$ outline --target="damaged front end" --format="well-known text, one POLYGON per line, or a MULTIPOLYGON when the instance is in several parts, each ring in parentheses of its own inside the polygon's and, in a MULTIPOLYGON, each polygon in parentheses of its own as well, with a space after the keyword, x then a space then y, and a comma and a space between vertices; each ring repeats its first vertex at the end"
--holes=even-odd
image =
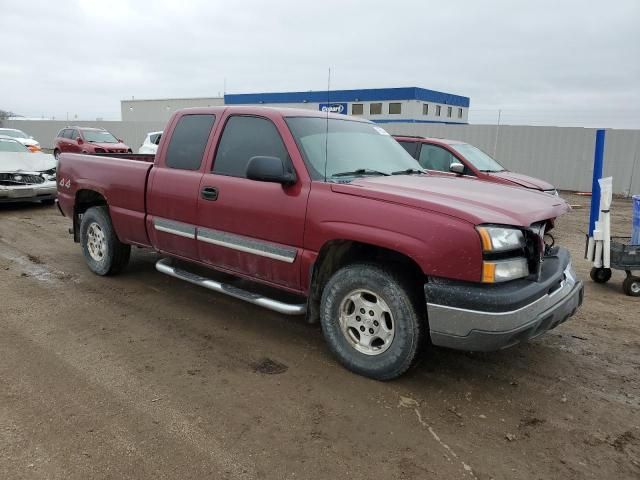
POLYGON ((52 168, 41 172, 25 171, 16 171, 4 172, 0 171, 0 203, 30 201, 38 201, 53 202, 56 196, 56 169, 52 168))

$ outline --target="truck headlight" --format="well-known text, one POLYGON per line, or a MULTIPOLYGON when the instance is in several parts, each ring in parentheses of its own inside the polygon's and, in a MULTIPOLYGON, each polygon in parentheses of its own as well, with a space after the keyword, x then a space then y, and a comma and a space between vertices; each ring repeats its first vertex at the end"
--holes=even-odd
POLYGON ((476 228, 481 238, 483 248, 484 252, 500 252, 518 249, 525 246, 525 241, 524 236, 521 230, 514 228, 486 226, 478 226, 476 228))
POLYGON ((513 259, 490 261, 483 261, 482 280, 485 283, 498 283, 525 277, 529 275, 528 264, 526 259, 522 257, 513 258, 513 259))

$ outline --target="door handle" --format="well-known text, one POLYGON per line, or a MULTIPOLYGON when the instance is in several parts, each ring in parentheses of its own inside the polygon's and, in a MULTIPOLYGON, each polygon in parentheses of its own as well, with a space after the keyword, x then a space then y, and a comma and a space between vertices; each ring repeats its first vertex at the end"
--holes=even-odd
POLYGON ((207 186, 202 189, 201 193, 201 197, 206 200, 213 201, 217 200, 218 196, 218 189, 215 187, 211 187, 207 186))

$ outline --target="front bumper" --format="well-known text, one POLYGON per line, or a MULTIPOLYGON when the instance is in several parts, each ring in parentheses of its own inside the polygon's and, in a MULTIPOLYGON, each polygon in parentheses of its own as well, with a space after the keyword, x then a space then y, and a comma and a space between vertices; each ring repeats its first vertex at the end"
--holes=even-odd
POLYGON ((577 279, 566 250, 560 248, 555 256, 545 257, 540 281, 523 279, 499 285, 477 285, 446 283, 428 283, 424 286, 426 298, 431 340, 434 345, 471 351, 495 351, 538 336, 562 323, 574 314, 583 301, 583 283, 577 279))
POLYGON ((0 185, 0 203, 37 201, 44 200, 50 200, 56 197, 57 190, 56 181, 47 181, 40 184, 20 185, 10 186, 0 185))

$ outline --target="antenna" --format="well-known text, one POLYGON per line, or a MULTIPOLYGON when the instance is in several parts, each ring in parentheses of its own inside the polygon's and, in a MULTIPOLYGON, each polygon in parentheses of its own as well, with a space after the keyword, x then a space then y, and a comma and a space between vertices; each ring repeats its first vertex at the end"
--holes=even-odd
POLYGON ((325 108, 326 112, 326 121, 325 144, 325 155, 324 176, 324 180, 326 184, 327 178, 327 174, 328 152, 328 142, 329 122, 330 100, 331 71, 331 68, 328 69, 327 92, 327 104, 325 108))

